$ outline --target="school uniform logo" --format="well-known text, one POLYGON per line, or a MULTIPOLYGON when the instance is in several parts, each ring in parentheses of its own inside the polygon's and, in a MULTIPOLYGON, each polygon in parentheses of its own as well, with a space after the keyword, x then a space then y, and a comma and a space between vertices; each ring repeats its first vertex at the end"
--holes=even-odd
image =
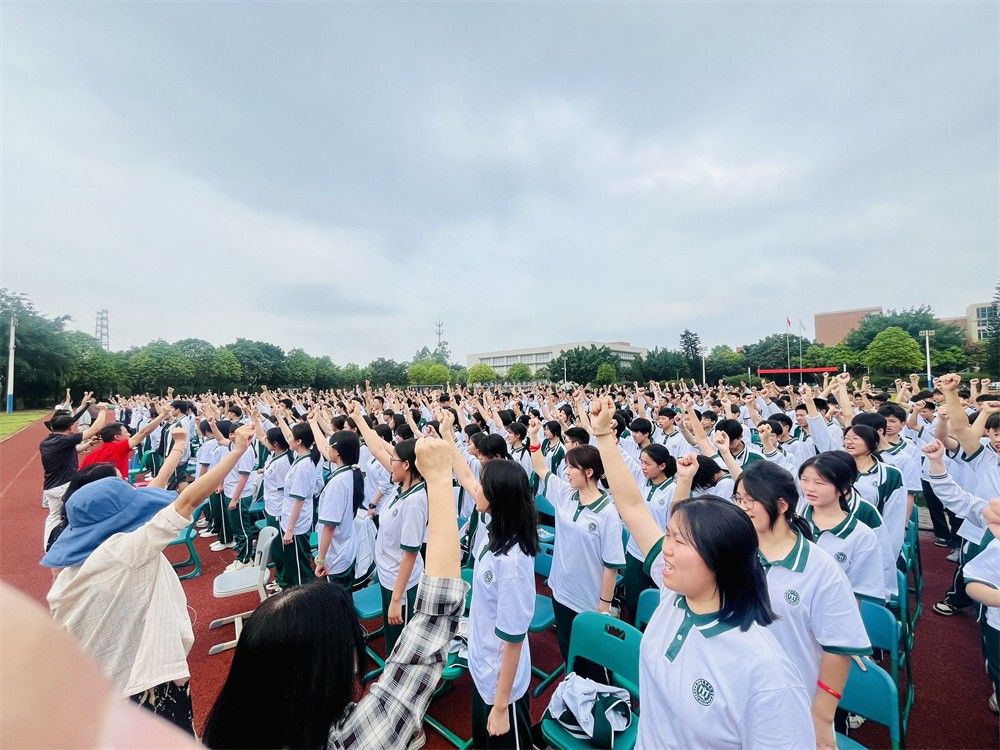
POLYGON ((714 701, 714 688, 711 683, 701 677, 693 683, 692 688, 693 697, 701 706, 708 706, 714 701))
POLYGON ((399 510, 400 509, 396 508, 394 510, 393 508, 392 517, 394 518, 398 516, 399 510))
POLYGON ((589 532, 594 533, 596 532, 598 528, 596 522, 592 521, 591 521, 587 524, 587 528, 589 532))
POLYGON ((842 551, 835 553, 835 559, 838 563, 842 564, 847 561, 847 554, 842 551))
POLYGON ((487 569, 483 575, 483 579, 486 584, 490 584, 494 579, 494 575, 493 570, 487 569))
POLYGON ((785 591, 784 597, 787 603, 793 606, 797 605, 800 601, 801 597, 799 593, 793 589, 790 589, 785 591))

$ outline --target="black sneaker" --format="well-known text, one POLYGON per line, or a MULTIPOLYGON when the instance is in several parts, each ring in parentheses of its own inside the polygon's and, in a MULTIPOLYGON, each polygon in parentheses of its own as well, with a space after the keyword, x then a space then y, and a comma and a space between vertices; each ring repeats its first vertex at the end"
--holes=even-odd
POLYGON ((942 601, 934 604, 932 608, 935 613, 944 616, 949 617, 961 612, 961 609, 950 604, 946 601, 942 601))
POLYGON ((944 538, 935 538, 934 543, 933 541, 934 546, 941 547, 949 547, 949 540, 944 538))

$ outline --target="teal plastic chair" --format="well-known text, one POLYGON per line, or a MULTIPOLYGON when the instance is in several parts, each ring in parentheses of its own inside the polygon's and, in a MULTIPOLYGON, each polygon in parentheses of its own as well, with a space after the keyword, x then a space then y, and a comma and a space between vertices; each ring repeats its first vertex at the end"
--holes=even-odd
POLYGON ((196 523, 208 507, 208 501, 206 500, 196 507, 192 515, 191 523, 179 532, 177 537, 167 545, 167 547, 184 546, 187 550, 187 559, 171 564, 175 571, 192 565, 192 570, 186 573, 177 575, 181 581, 200 576, 202 572, 202 564, 194 542, 198 534, 196 523))
POLYGON ((535 495, 535 503, 537 511, 541 514, 545 514, 554 518, 556 514, 554 507, 545 495, 535 495))
MULTIPOLYGON (((531 628, 528 630, 532 633, 541 632, 555 625, 555 620, 552 601, 550 597, 536 594, 536 606, 531 628), (551 615, 551 620, 546 627, 541 626, 546 620, 546 612, 551 615), (541 605, 539 599, 543 600, 541 605)), ((547 586, 547 579, 550 574, 554 552, 554 547, 550 544, 541 544, 539 551, 535 558, 535 573, 543 577, 547 586)), ((552 671, 548 673, 536 666, 532 665, 532 673, 542 680, 533 692, 533 696, 537 698, 556 680, 563 674, 566 664, 561 664, 552 671)))
POLYGON ((891 596, 886 605, 889 610, 895 615, 900 624, 903 647, 908 656, 912 650, 914 642, 913 624, 909 604, 909 599, 906 573, 896 570, 897 582, 897 591, 895 596, 891 596))
POLYGON ((660 590, 656 588, 641 591, 638 601, 636 616, 636 626, 640 631, 644 631, 657 607, 660 601, 660 590))
POLYGON ((906 531, 906 536, 903 550, 904 560, 906 564, 906 574, 909 580, 909 592, 913 597, 913 603, 912 616, 914 628, 922 615, 923 609, 922 597, 924 588, 924 580, 919 540, 919 518, 917 506, 914 505, 906 531))
POLYGON ((901 731, 903 736, 907 735, 909 718, 915 696, 915 690, 909 656, 903 648, 901 628, 893 613, 883 606, 872 601, 862 600, 860 604, 860 613, 873 648, 880 649, 888 655, 890 662, 890 673, 898 692, 900 684, 900 673, 906 671, 906 689, 899 707, 901 731))
MULTIPOLYGON (((902 747, 902 741, 898 697, 896 685, 889 674, 868 657, 861 657, 866 669, 862 670, 856 662, 852 662, 846 685, 838 707, 851 713, 859 715, 888 728, 892 750, 902 747)), ((840 750, 857 750, 864 747, 852 739, 838 733, 836 736, 837 746, 840 750)))
MULTIPOLYGON (((365 588, 352 593, 354 608, 359 620, 363 622, 382 618, 381 590, 377 581, 365 588)), ((362 683, 369 681, 381 674, 384 669, 385 661, 367 644, 373 639, 383 634, 384 627, 380 627, 374 630, 367 631, 365 636, 367 653, 376 665, 374 669, 364 675, 362 679, 362 683)))
MULTIPOLYGON (((577 658, 584 658, 612 672, 617 685, 626 689, 635 701, 639 694, 639 654, 642 635, 639 630, 618 619, 594 612, 582 612, 576 618, 573 623, 568 664, 570 672, 577 658)), ((543 718, 541 725, 542 733, 551 748, 562 750, 591 748, 589 740, 576 738, 568 732, 554 718, 543 718)), ((638 727, 638 716, 633 714, 633 719, 628 729, 614 737, 615 750, 628 750, 635 745, 638 727)))
MULTIPOLYGON (((439 684, 432 697, 431 702, 452 689, 453 683, 468 672, 468 664, 454 653, 449 653, 441 675, 439 684)), ((424 718, 424 723, 430 726, 459 750, 465 750, 473 745, 471 738, 467 740, 462 738, 431 715, 429 709, 424 718)), ((472 582, 475 570, 466 568, 461 571, 462 578, 468 585, 468 590, 466 596, 466 615, 470 611, 472 599, 472 582)))

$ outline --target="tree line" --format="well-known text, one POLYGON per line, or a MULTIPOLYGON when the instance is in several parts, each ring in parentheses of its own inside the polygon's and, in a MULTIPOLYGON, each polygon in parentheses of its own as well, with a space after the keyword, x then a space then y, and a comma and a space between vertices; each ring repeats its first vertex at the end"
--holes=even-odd
MULTIPOLYGON (((219 347, 195 337, 172 342, 158 340, 122 352, 105 351, 93 336, 66 328, 69 316, 49 317, 37 311, 27 297, 0 288, 0 318, 6 327, 12 314, 16 314, 15 397, 26 406, 49 406, 65 388, 94 390, 97 394, 163 393, 169 385, 181 392, 230 391, 235 388, 278 387, 346 388, 364 384, 421 385, 452 383, 559 381, 602 384, 654 380, 701 379, 702 347, 699 334, 685 329, 676 348, 656 347, 645 356, 624 363, 607 347, 581 347, 565 351, 536 372, 523 363, 513 365, 502 378, 485 363, 466 368, 452 361, 447 342, 441 340, 435 348, 421 347, 407 363, 380 356, 363 366, 352 362, 339 365, 326 356, 312 356, 299 347, 286 352, 275 344, 241 338, 219 347)), ((920 330, 932 329, 931 362, 935 371, 955 371, 979 366, 995 376, 1000 375, 1000 325, 994 317, 986 342, 969 342, 961 328, 937 322, 928 306, 868 317, 840 344, 829 348, 792 334, 787 337, 793 366, 798 366, 800 342, 803 366, 830 366, 867 369, 874 376, 892 377, 924 369, 923 348, 917 339, 920 330)), ((721 378, 746 379, 747 369, 786 367, 786 333, 776 333, 736 349, 722 344, 705 353, 705 374, 709 383, 721 378)), ((3 346, 0 373, 6 374, 7 347, 3 346)))

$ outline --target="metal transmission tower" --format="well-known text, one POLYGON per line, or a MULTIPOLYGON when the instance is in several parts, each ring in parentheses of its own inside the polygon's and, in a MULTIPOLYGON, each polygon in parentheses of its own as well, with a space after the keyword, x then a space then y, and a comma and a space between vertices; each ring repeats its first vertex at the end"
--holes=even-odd
POLYGON ((440 350, 443 339, 444 325, 442 321, 435 321, 435 332, 437 336, 437 346, 439 350, 440 350))
POLYGON ((102 349, 106 351, 110 351, 110 330, 108 309, 102 308, 97 311, 97 316, 95 330, 95 337, 98 341, 102 349))

